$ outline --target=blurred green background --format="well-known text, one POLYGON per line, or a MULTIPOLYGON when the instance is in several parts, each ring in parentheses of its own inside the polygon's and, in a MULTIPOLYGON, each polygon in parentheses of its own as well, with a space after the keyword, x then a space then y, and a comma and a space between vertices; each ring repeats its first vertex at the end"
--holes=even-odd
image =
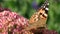
MULTIPOLYGON (((46 0, 0 0, 0 8, 2 6, 4 8, 8 8, 12 10, 14 12, 16 12, 28 19, 29 19, 34 12, 36 12, 37 5, 41 6, 41 4, 46 0), (35 7, 35 5, 36 5, 36 6, 35 7)), ((49 4, 49 9, 48 16, 49 14, 47 22, 48 28, 48 29, 53 30, 55 30, 59 32, 59 34, 60 34, 60 0, 49 0, 50 6, 49 4)))

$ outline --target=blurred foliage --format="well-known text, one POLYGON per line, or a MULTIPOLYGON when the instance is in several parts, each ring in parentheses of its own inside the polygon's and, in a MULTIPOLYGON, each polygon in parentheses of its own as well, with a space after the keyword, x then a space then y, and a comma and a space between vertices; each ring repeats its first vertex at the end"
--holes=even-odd
POLYGON ((50 2, 49 10, 50 9, 48 13, 49 13, 49 17, 47 18, 49 18, 47 22, 48 22, 48 28, 51 29, 58 31, 59 33, 60 34, 60 25, 59 27, 60 23, 60 3, 59 5, 60 1, 60 0, 52 0, 48 1, 50 2))
MULTIPOLYGON (((41 4, 46 0, 0 0, 0 5, 5 8, 8 8, 15 12, 16 12, 25 17, 29 19, 34 12, 36 12, 36 8, 35 10, 33 6, 32 5, 33 1, 34 2, 38 5, 41 6, 41 4)), ((49 0, 50 5, 49 6, 49 10, 48 14, 49 12, 48 16, 49 14, 47 22, 48 26, 48 29, 50 29, 58 31, 59 33, 60 34, 60 26, 59 28, 60 24, 60 0, 49 0)))

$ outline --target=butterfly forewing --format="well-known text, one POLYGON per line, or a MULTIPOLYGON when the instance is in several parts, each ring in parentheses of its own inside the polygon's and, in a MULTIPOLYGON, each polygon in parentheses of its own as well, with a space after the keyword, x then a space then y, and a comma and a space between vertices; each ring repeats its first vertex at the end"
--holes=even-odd
POLYGON ((33 28, 34 26, 34 28, 41 27, 46 27, 46 22, 48 15, 48 5, 49 5, 46 1, 37 11, 37 12, 32 15, 29 21, 30 26, 33 28), (32 24, 34 25, 31 25, 32 24))

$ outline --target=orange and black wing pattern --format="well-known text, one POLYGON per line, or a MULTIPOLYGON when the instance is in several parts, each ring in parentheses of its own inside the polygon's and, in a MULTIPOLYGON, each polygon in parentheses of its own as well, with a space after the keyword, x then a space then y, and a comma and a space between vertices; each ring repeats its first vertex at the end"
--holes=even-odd
POLYGON ((37 10, 37 12, 32 15, 29 21, 30 24, 34 24, 34 26, 39 27, 45 27, 47 18, 48 16, 48 9, 49 11, 48 7, 49 5, 48 1, 45 1, 43 5, 37 10))

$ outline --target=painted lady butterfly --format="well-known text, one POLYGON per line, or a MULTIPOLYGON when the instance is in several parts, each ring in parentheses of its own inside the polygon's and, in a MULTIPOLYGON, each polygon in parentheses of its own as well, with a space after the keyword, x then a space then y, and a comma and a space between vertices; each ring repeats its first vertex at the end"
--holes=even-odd
POLYGON ((46 22, 48 14, 48 9, 49 11, 48 6, 49 5, 48 1, 45 1, 43 5, 41 6, 37 12, 32 15, 29 21, 29 23, 31 27, 29 27, 29 29, 32 28, 44 27, 46 27, 46 22))

